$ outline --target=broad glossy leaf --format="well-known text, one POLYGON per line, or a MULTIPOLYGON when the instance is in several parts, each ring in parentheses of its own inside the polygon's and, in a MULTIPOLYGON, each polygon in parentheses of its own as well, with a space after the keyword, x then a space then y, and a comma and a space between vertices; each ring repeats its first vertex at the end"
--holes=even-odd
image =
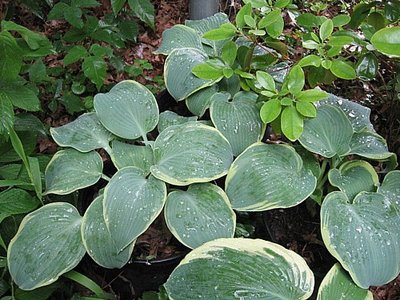
POLYGON ((71 147, 81 152, 88 152, 100 148, 109 149, 109 142, 113 139, 113 135, 107 130, 104 127, 99 120, 96 113, 85 113, 72 122, 57 128, 51 128, 50 131, 52 137, 59 146, 66 147, 71 147))
POLYGON ((375 170, 368 162, 360 160, 352 160, 345 163, 341 165, 339 169, 331 169, 328 174, 329 178, 329 182, 334 186, 339 188, 343 192, 347 195, 348 199, 353 200, 357 194, 363 191, 370 192, 374 192, 379 184, 379 178, 375 170))
POLYGON ((168 127, 174 125, 178 125, 183 124, 189 122, 193 122, 197 121, 197 117, 196 116, 192 117, 187 117, 181 116, 171 111, 165 111, 161 113, 160 114, 159 116, 158 131, 161 132, 168 127))
POLYGON ((377 58, 374 53, 367 53, 361 57, 357 63, 356 68, 357 75, 360 79, 365 80, 370 80, 374 79, 377 73, 379 66, 377 58))
POLYGON ((224 176, 227 172, 233 158, 232 148, 230 144, 218 130, 212 127, 198 123, 191 122, 186 124, 171 126, 164 130, 157 138, 153 146, 155 161, 155 165, 151 167, 151 173, 156 177, 168 183, 181 186, 196 183, 207 182, 224 176))
POLYGON ((156 126, 158 122, 158 106, 154 96, 146 87, 134 81, 122 81, 113 87, 108 93, 102 94, 97 94, 94 98, 94 107, 103 126, 116 135, 128 139, 136 139, 140 137, 145 137, 147 133, 153 130, 156 126))
POLYGON ((134 242, 123 250, 124 251, 119 252, 109 231, 104 220, 103 213, 103 195, 102 195, 95 198, 86 211, 82 221, 81 231, 83 243, 90 257, 98 264, 106 268, 120 268, 126 264, 129 260, 133 251, 134 242))
POLYGON ((381 194, 363 192, 357 195, 352 203, 343 192, 331 192, 324 200, 321 209, 321 231, 324 242, 330 252, 350 274, 355 283, 362 288, 367 288, 372 285, 383 285, 394 279, 400 271, 400 210, 398 205, 393 204, 381 194))
POLYGON ((142 170, 146 173, 149 173, 150 168, 153 164, 153 153, 152 149, 149 145, 145 146, 135 145, 125 143, 118 141, 112 141, 112 147, 111 158, 116 167, 119 169, 130 166, 136 167, 142 170))
POLYGON ((155 30, 155 13, 153 4, 148 0, 128 0, 128 3, 131 9, 136 16, 154 30, 155 30))
POLYGON ((218 92, 218 88, 217 85, 212 85, 212 86, 202 89, 193 94, 192 94, 188 97, 187 98, 185 102, 190 112, 199 117, 203 116, 205 112, 209 107, 211 103, 212 96, 218 92))
POLYGON ((303 117, 299 114, 298 109, 297 109, 293 106, 288 106, 283 109, 281 116, 281 128, 283 133, 289 140, 294 141, 298 139, 301 135, 303 131, 304 123, 303 117))
POLYGON ((372 36, 371 41, 372 45, 380 52, 390 57, 400 57, 400 29, 399 25, 394 27, 390 27, 384 28, 378 31, 372 36))
POLYGON ((308 171, 304 169, 302 160, 292 147, 284 145, 276 145, 270 144, 256 143, 244 151, 233 163, 227 175, 225 186, 225 190, 235 210, 244 211, 262 211, 277 208, 285 208, 294 206, 300 203, 312 194, 316 186, 316 178, 308 171))
POLYGON ((284 20, 281 14, 281 11, 279 10, 275 10, 270 13, 270 14, 274 14, 276 17, 275 21, 273 23, 266 25, 266 27, 265 28, 269 36, 270 36, 273 38, 277 38, 282 34, 284 27, 284 20), (276 15, 275 12, 279 12, 280 13, 276 13, 276 15))
POLYGON ((271 99, 264 103, 260 110, 260 114, 261 118, 264 123, 270 123, 276 119, 280 115, 282 108, 280 101, 277 99, 271 99))
POLYGON ((327 93, 324 91, 317 89, 308 89, 310 90, 305 90, 300 92, 296 97, 296 98, 298 101, 307 102, 314 102, 322 100, 328 98, 328 93, 327 93))
POLYGON ((94 151, 86 153, 82 153, 73 149, 66 149, 57 152, 53 157, 46 168, 45 174, 46 188, 46 192, 43 194, 54 194, 65 195, 82 188, 90 186, 94 184, 101 178, 102 174, 103 164, 101 156, 96 152, 94 151))
POLYGON ((332 20, 334 27, 340 27, 345 25, 349 23, 351 19, 351 17, 347 15, 341 14, 340 15, 336 15, 336 16, 332 18, 332 20))
POLYGON ((206 62, 206 63, 199 64, 193 67, 192 69, 192 73, 197 77, 201 79, 208 80, 215 80, 217 81, 221 79, 224 75, 224 65, 217 65, 206 62))
POLYGON ((356 72, 353 67, 348 63, 344 61, 340 60, 336 60, 332 61, 332 66, 331 64, 330 70, 336 77, 347 80, 355 79, 357 75, 356 76, 356 72))
POLYGON ((103 208, 104 220, 112 238, 119 252, 123 250, 134 242, 138 236, 142 234, 150 225, 160 213, 166 200, 167 193, 165 183, 151 176, 146 178, 146 173, 135 167, 125 167, 117 172, 111 179, 104 191, 103 208))
POLYGON ((205 299, 298 299, 306 299, 311 296, 314 286, 314 275, 307 265, 303 258, 294 252, 286 249, 279 245, 259 239, 220 239, 206 243, 189 253, 172 273, 165 285, 169 298, 179 300, 194 299, 200 296, 205 299))
POLYGON ((400 171, 396 170, 388 173, 385 177, 381 185, 378 189, 378 192, 386 196, 389 201, 398 206, 400 203, 400 171))
POLYGON ((339 263, 336 263, 325 276, 319 288, 318 292, 318 296, 317 300, 340 299, 365 300, 373 300, 373 296, 371 292, 365 289, 362 289, 355 284, 346 272, 342 268, 339 263))
POLYGON ((319 34, 321 41, 323 41, 329 37, 332 34, 333 30, 333 21, 330 19, 329 19, 322 23, 320 27, 319 34))
POLYGON ((76 62, 88 55, 87 49, 84 47, 80 45, 78 45, 71 48, 66 55, 63 60, 65 66, 76 62))
POLYGON ((314 104, 307 102, 297 102, 296 105, 296 109, 298 113, 305 117, 312 118, 316 117, 317 112, 315 107, 314 104))
POLYGON ((286 79, 287 85, 288 90, 293 94, 296 95, 301 92, 304 86, 305 82, 305 77, 304 72, 300 66, 296 66, 291 69, 286 79))
POLYGON ((269 73, 262 71, 257 71, 256 73, 256 77, 259 84, 265 89, 269 91, 275 91, 276 87, 275 88, 275 83, 274 79, 269 73))
POLYGON ((103 58, 102 57, 94 56, 89 56, 84 58, 84 60, 82 64, 82 68, 86 77, 90 79, 96 86, 98 91, 102 87, 106 78, 107 72, 107 65, 103 58))
POLYGON ((40 204, 39 200, 35 197, 33 197, 26 191, 21 189, 15 188, 5 190, 0 193, 0 222, 4 220, 8 216, 30 212, 39 206, 40 204))
POLYGON ((260 140, 262 136, 263 121, 262 123, 259 113, 259 110, 256 104, 245 97, 237 97, 230 101, 229 100, 229 94, 218 93, 213 96, 210 111, 211 120, 215 126, 225 137, 229 142, 231 144, 234 156, 238 155, 250 145, 260 140))
POLYGON ((388 151, 387 145, 385 139, 379 135, 375 133, 367 131, 363 131, 365 132, 355 133, 350 142, 350 154, 356 154, 363 157, 372 159, 381 160, 386 159, 394 155, 394 154, 388 151))
POLYGON ((41 108, 40 100, 38 98, 35 92, 30 88, 26 86, 21 82, 17 82, 13 83, 9 83, 5 84, 0 87, 0 93, 4 96, 8 97, 8 98, 12 103, 15 107, 21 108, 28 111, 39 111, 41 108))
POLYGON ((315 55, 309 55, 304 57, 298 62, 299 66, 303 67, 312 66, 319 67, 321 64, 321 59, 319 56, 315 55))
POLYGON ((182 48, 173 50, 166 60, 164 67, 164 75, 166 87, 171 95, 178 101, 183 100, 192 94, 201 89, 214 84, 215 82, 211 80, 204 80, 197 77, 192 73, 192 68, 197 65, 203 63, 208 59, 205 53, 197 49, 191 48, 182 48))
POLYGON ((169 55, 173 50, 181 48, 194 48, 202 51, 203 47, 201 41, 201 37, 197 31, 189 27, 184 25, 179 24, 165 30, 162 34, 162 41, 160 46, 154 54, 160 54, 169 55))
POLYGON ((316 118, 310 119, 304 121, 304 130, 299 140, 303 147, 310 151, 321 155, 325 157, 330 158, 337 155, 342 156, 347 155, 350 150, 349 144, 353 135, 352 125, 342 110, 331 105, 324 105, 318 108, 318 109, 316 118))
POLYGON ((85 250, 81 238, 80 230, 81 224, 81 217, 75 207, 68 203, 60 202, 46 205, 27 215, 23 220, 16 235, 11 241, 9 246, 7 259, 10 273, 15 283, 23 290, 31 290, 43 286, 48 285, 57 280, 59 276, 74 268, 84 256, 85 250))
POLYGON ((236 221, 236 215, 232 209, 228 198, 223 190, 217 186, 210 183, 202 183, 190 185, 187 191, 177 190, 172 192, 168 195, 164 213, 167 226, 177 239, 186 246, 193 249, 209 241, 220 238, 228 238, 234 236, 236 221))

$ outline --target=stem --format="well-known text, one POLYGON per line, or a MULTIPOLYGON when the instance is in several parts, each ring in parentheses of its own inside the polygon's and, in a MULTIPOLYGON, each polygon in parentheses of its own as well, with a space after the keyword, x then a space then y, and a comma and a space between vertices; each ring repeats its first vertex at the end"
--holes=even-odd
POLYGON ((111 178, 104 174, 102 174, 101 178, 107 181, 110 181, 111 179, 111 178))

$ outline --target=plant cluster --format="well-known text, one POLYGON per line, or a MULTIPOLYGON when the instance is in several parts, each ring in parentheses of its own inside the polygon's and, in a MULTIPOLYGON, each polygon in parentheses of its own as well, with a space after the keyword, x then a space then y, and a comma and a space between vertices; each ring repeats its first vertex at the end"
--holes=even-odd
MULTIPOLYGON (((295 206, 310 198, 320 205, 321 233, 324 244, 337 261, 318 288, 318 299, 372 299, 368 287, 387 283, 400 274, 400 171, 396 170, 397 157, 388 150, 385 139, 375 131, 370 120, 370 108, 323 91, 319 85, 339 78, 369 80, 375 77, 378 67, 377 56, 400 57, 399 46, 400 27, 385 24, 398 21, 400 14, 393 8, 389 19, 388 9, 377 2, 366 2, 356 6, 352 16, 341 15, 331 19, 310 14, 300 14, 290 0, 247 0, 232 24, 223 12, 199 21, 189 20, 165 31, 158 53, 167 55, 164 72, 166 88, 176 101, 183 101, 193 116, 185 118, 172 111, 160 112, 155 97, 149 89, 133 80, 122 81, 106 92, 95 94, 93 102, 94 111, 80 115, 74 122, 50 130, 52 138, 61 148, 48 163, 45 172, 45 192, 39 196, 68 195, 95 184, 102 178, 108 183, 96 196, 82 216, 74 205, 67 202, 53 201, 28 214, 22 221, 17 233, 8 246, 7 267, 14 282, 25 291, 49 285, 78 265, 86 253, 98 264, 106 268, 120 268, 130 261, 136 239, 163 213, 168 228, 178 241, 192 250, 172 273, 165 285, 169 299, 219 298, 266 299, 277 295, 289 299, 308 299, 314 291, 314 274, 301 256, 274 243, 257 239, 235 238, 236 212, 254 212, 295 206), (291 45, 284 40, 285 14, 294 17, 305 55, 298 61, 290 59, 291 45), (99 148, 110 159, 117 171, 110 177, 105 174, 99 148), (268 125, 277 134, 283 133, 282 143, 272 143, 265 137, 268 125), (362 29, 364 36, 357 35, 348 25, 362 29), (225 178, 223 187, 215 180, 225 178), (378 25, 380 17, 384 18, 384 26, 378 25)), ((98 50, 76 46, 70 51, 83 51, 74 57, 87 60, 98 50)), ((9 132, 13 142, 13 130, 9 132)))

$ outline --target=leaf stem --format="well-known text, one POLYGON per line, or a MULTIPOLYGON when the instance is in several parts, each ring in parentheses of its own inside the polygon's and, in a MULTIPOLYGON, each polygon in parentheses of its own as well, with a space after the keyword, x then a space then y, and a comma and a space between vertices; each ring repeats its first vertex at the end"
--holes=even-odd
POLYGON ((107 181, 110 181, 111 179, 111 178, 104 174, 102 174, 101 178, 107 181))

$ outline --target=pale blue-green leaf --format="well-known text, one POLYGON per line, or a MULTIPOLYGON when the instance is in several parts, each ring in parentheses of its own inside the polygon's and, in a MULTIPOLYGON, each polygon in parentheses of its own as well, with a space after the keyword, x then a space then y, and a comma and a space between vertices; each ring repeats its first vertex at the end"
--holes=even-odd
POLYGON ((209 241, 220 238, 228 238, 234 236, 236 221, 236 215, 232 209, 228 198, 223 190, 217 186, 210 183, 203 183, 190 185, 187 191, 177 190, 169 193, 164 211, 166 224, 175 237, 183 244, 193 249, 209 241))
POLYGON ((120 268, 126 264, 129 260, 133 251, 134 242, 123 250, 124 251, 119 252, 109 231, 104 220, 103 213, 103 194, 95 199, 93 201, 87 209, 82 221, 81 231, 83 243, 90 257, 98 264, 106 268, 120 268))
POLYGON ((328 174, 329 182, 334 186, 338 188, 347 195, 348 199, 353 200, 357 194, 363 191, 370 192, 374 192, 379 184, 379 178, 375 170, 372 165, 365 161, 359 160, 353 160, 346 162, 339 167, 339 169, 331 168, 328 174))
POLYGON ((43 286, 48 285, 57 280, 59 276, 74 268, 84 256, 85 250, 81 239, 80 228, 82 219, 75 207, 68 203, 62 202, 58 202, 46 205, 26 216, 21 223, 17 233, 10 243, 7 256, 9 271, 15 283, 23 290, 31 290, 43 286))
POLYGON ((302 159, 304 168, 307 170, 310 170, 313 175, 317 178, 321 175, 322 170, 321 169, 320 163, 317 157, 312 153, 308 151, 300 145, 295 145, 293 146, 302 159))
POLYGON ((303 163, 301 158, 292 147, 284 145, 275 145, 271 144, 255 143, 244 151, 233 163, 228 173, 225 184, 225 190, 235 210, 246 211, 262 211, 277 208, 285 208, 295 206, 303 201, 312 194, 316 186, 316 178, 307 170, 303 167, 303 163))
POLYGON ((194 48, 202 51, 203 47, 201 41, 201 37, 197 31, 187 26, 179 24, 162 32, 162 41, 160 47, 153 53, 160 54, 169 55, 173 50, 181 48, 194 48))
POLYGON ((173 97, 178 101, 183 100, 192 94, 201 89, 214 84, 215 80, 204 80, 197 77, 192 73, 192 68, 196 65, 207 62, 207 55, 203 52, 194 48, 182 48, 173 50, 166 60, 164 67, 164 76, 166 88, 173 97))
POLYGON ((378 189, 378 193, 382 194, 390 201, 395 205, 398 206, 400 205, 400 172, 399 170, 395 170, 388 173, 385 177, 381 185, 378 189))
POLYGON ((151 176, 147 178, 145 173, 141 170, 135 167, 125 167, 117 172, 111 179, 104 192, 103 207, 104 220, 111 236, 119 252, 123 251, 127 247, 133 243, 150 225, 160 213, 166 200, 167 192, 165 183, 151 176))
POLYGON ((151 167, 151 173, 156 177, 168 183, 181 186, 196 183, 207 182, 225 176, 232 161, 233 155, 231 145, 217 129, 197 122, 192 122, 179 125, 171 126, 164 130, 157 138, 153 146, 155 161, 155 165, 151 167))
POLYGON ((360 287, 366 289, 370 286, 383 285, 394 279, 400 273, 400 209, 398 205, 394 205, 381 194, 362 192, 358 194, 352 203, 343 192, 331 192, 323 201, 321 209, 321 232, 324 243, 329 251, 349 273, 355 283, 360 287))
POLYGON ((168 110, 161 113, 160 112, 159 118, 159 122, 157 126, 158 127, 158 131, 161 132, 168 127, 174 125, 178 125, 183 124, 189 122, 194 122, 198 120, 197 116, 187 117, 181 116, 175 113, 176 112, 168 111, 168 110))
POLYGON ((50 133, 52 137, 59 146, 66 147, 71 147, 81 152, 88 152, 100 148, 109 149, 109 142, 115 137, 107 130, 106 130, 97 117, 96 113, 92 112, 93 113, 85 113, 72 122, 60 127, 50 129, 50 133))
POLYGON ((205 112, 209 107, 211 103, 212 96, 216 93, 217 93, 218 89, 217 85, 212 85, 212 86, 202 89, 193 94, 188 97, 187 98, 185 102, 190 112, 199 117, 203 116, 205 112))
POLYGON ((230 94, 218 93, 212 97, 210 111, 211 120, 215 126, 226 138, 229 142, 231 144, 234 156, 238 155, 245 149, 252 144, 260 140, 262 136, 263 123, 260 117, 258 105, 246 99, 236 98, 232 101, 229 102, 230 94))
POLYGON ((341 299, 364 300, 373 300, 373 296, 371 292, 365 289, 363 289, 357 286, 343 269, 337 262, 330 270, 326 275, 320 285, 318 292, 317 300, 341 299))
POLYGON ((342 156, 347 155, 350 150, 350 146, 349 146, 353 133, 352 125, 343 111, 336 107, 331 105, 323 105, 318 108, 317 116, 312 119, 304 120, 304 130, 299 140, 303 147, 310 151, 321 155, 325 157, 330 158, 337 155, 342 156))
POLYGON ((355 133, 352 138, 350 144, 350 150, 349 154, 356 154, 363 157, 371 159, 381 160, 390 158, 392 156, 396 154, 388 151, 387 145, 385 139, 379 135, 373 132, 365 131, 363 132, 355 133))
POLYGON ((156 126, 158 122, 158 106, 154 95, 144 86, 137 82, 128 80, 130 81, 123 81, 114 86, 108 93, 102 94, 97 94, 94 98, 94 107, 103 126, 116 135, 128 139, 135 139, 141 137, 145 137, 147 133, 153 130, 156 126))
POLYGON ((119 169, 130 166, 136 167, 144 171, 146 174, 149 173, 150 168, 153 164, 153 153, 152 149, 149 145, 145 146, 136 145, 128 144, 118 141, 112 141, 112 147, 111 158, 116 167, 119 169))
POLYGON ((27 191, 17 188, 13 188, 0 192, 0 222, 7 217, 12 215, 26 213, 32 211, 40 205, 40 201, 35 197, 31 196, 27 191))
POLYGON ((101 156, 95 151, 83 153, 73 149, 66 149, 57 152, 53 157, 46 168, 45 174, 46 190, 44 194, 55 194, 64 195, 83 188, 93 185, 101 178, 102 174, 103 164, 101 156))
POLYGON ((307 299, 311 296, 314 286, 314 275, 303 258, 294 252, 274 243, 258 239, 235 239, 229 238, 211 241, 193 250, 185 257, 171 275, 165 285, 169 298, 177 300, 182 300, 199 298, 210 299, 294 299, 300 300, 307 299))

